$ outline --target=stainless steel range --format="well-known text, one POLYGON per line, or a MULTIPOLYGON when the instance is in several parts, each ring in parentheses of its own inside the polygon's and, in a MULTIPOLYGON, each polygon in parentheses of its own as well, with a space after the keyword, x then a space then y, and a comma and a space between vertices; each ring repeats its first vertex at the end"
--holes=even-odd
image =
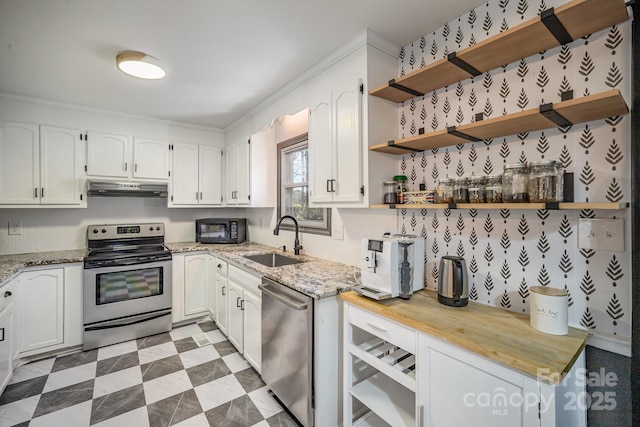
POLYGON ((87 231, 89 253, 84 260, 83 294, 84 350, 90 349, 164 332, 171 330, 171 310, 172 300, 171 277, 171 254, 164 244, 164 223, 147 223, 142 224, 90 225, 87 231))

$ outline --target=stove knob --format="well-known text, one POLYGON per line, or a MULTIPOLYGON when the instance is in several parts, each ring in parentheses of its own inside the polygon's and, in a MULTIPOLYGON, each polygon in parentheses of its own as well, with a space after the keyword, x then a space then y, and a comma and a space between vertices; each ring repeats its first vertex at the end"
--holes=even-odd
POLYGON ((158 225, 156 228, 157 231, 160 231, 160 227, 158 225))
POLYGON ((150 227, 149 230, 152 231, 155 229, 152 227, 150 227))
POLYGON ((102 233, 106 233, 107 230, 103 228, 101 231, 102 233))
POLYGON ((93 233, 96 234, 98 233, 98 229, 93 229, 93 233))

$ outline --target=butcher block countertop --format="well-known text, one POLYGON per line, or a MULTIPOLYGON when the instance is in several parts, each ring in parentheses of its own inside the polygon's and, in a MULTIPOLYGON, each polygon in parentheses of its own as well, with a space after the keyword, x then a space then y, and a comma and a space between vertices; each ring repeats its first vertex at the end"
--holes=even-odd
POLYGON ((470 301, 467 307, 449 307, 439 303, 436 291, 422 290, 413 294, 410 300, 394 299, 375 301, 351 291, 339 294, 342 300, 399 323, 461 347, 523 373, 553 384, 559 384, 569 371, 586 344, 588 332, 570 327, 568 335, 559 336, 542 333, 529 325, 529 316, 470 301), (542 371, 550 375, 540 375, 542 371))

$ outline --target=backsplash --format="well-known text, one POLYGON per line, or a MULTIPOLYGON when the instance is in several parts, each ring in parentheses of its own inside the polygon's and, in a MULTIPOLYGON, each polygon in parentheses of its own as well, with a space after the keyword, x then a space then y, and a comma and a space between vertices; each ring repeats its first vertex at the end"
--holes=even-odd
MULTIPOLYGON (((631 291, 630 210, 617 211, 487 210, 415 210, 399 209, 397 230, 427 237, 427 287, 436 289, 439 257, 450 253, 465 257, 470 272, 470 297, 476 301, 528 314, 530 286, 552 286, 569 291, 569 322, 592 330, 596 334, 631 337, 631 291), (623 218, 625 222, 625 252, 610 252, 578 249, 578 218, 623 218)), ((398 113, 399 138, 417 135, 422 127, 425 133, 474 121, 475 115, 481 112, 488 118, 533 108, 544 103, 559 102, 561 93, 572 89, 575 98, 619 88, 629 106, 631 98, 631 20, 625 23, 535 55, 402 103, 398 113)), ((565 127, 532 132, 405 155, 399 162, 399 171, 408 176, 408 190, 418 190, 420 182, 434 190, 439 178, 502 173, 503 164, 553 159, 560 161, 566 172, 574 172, 575 202, 630 202, 631 193, 630 172, 630 119, 628 115, 565 127)), ((548 8, 561 5, 565 1, 492 0, 405 47, 400 54, 398 75, 403 75, 459 50, 519 24, 548 8)))

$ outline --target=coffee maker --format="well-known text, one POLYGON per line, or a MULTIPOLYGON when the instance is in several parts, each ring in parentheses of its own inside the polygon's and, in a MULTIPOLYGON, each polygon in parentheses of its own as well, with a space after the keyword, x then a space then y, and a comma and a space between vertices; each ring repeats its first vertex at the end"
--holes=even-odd
POLYGON ((424 287, 425 256, 425 239, 414 235, 394 235, 377 238, 366 238, 361 240, 361 268, 362 286, 354 288, 355 292, 376 300, 398 297, 405 299, 409 299, 413 293, 424 287))

